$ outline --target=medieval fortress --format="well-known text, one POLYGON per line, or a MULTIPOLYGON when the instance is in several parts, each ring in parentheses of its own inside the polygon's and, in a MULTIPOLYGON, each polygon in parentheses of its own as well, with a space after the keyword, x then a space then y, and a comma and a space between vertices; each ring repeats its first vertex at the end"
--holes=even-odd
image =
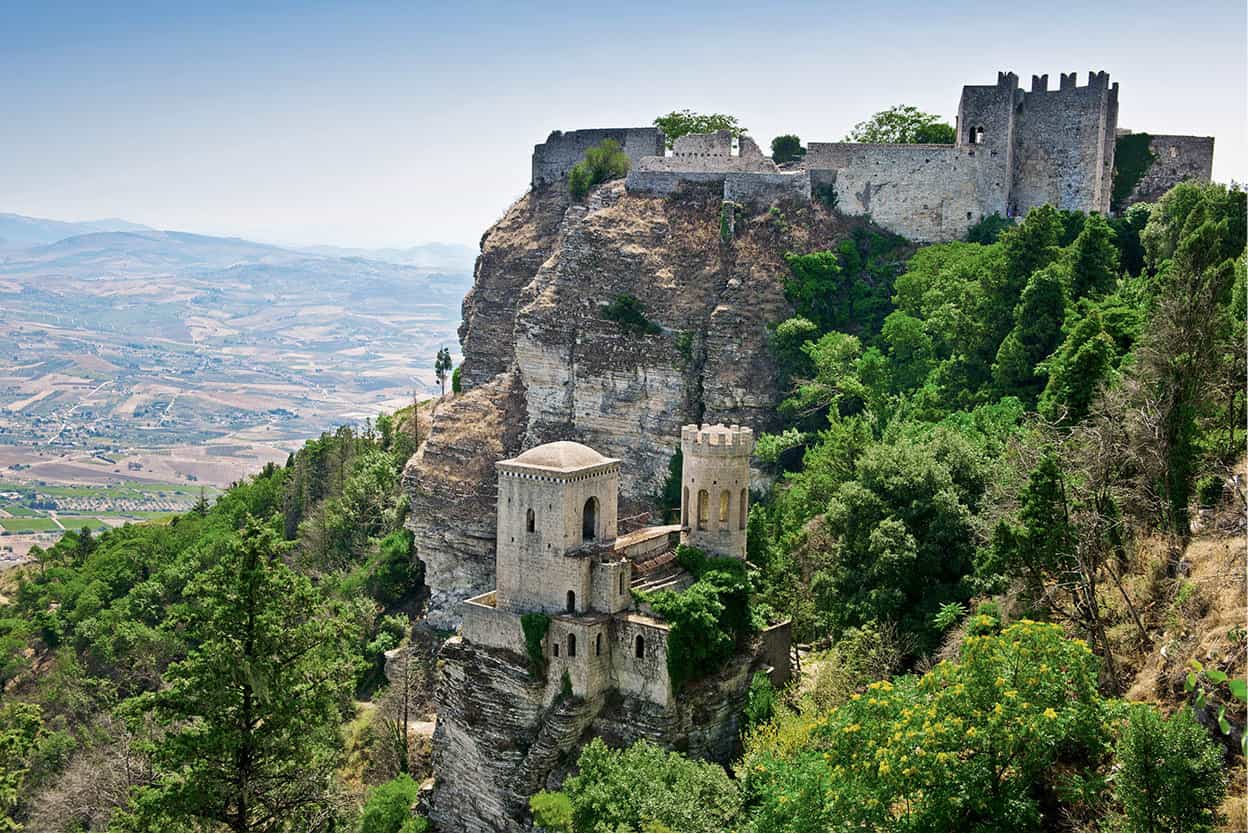
MULTIPOLYGON (((1021 90, 1014 72, 999 72, 996 84, 963 86, 953 144, 879 144, 811 142, 802 161, 780 168, 749 137, 733 137, 729 132, 679 137, 668 155, 662 132, 654 127, 556 132, 534 149, 531 185, 536 188, 560 179, 581 159, 585 150, 609 137, 617 141, 632 162, 625 184, 630 193, 665 196, 690 183, 722 184, 724 200, 756 206, 821 197, 845 214, 866 215, 885 228, 921 243, 961 239, 970 227, 987 216, 1020 217, 1031 208, 1048 203, 1064 210, 1110 213, 1117 139, 1130 132, 1117 129, 1119 85, 1104 72, 1089 72, 1086 86, 1077 86, 1076 73, 1061 73, 1058 89, 1049 89, 1048 75, 1032 76, 1031 90, 1021 90)), ((1149 135, 1149 147, 1155 161, 1122 205, 1155 199, 1179 181, 1192 179, 1209 182, 1212 169, 1213 137, 1149 135)))
MULTIPOLYGON (((592 701, 613 690, 665 708, 671 706, 673 694, 667 670, 667 624, 633 599, 633 591, 681 590, 694 580, 675 560, 676 540, 713 555, 745 560, 750 456, 754 445, 750 428, 688 425, 682 428, 682 503, 680 524, 645 527, 620 535, 617 520, 620 462, 576 442, 558 441, 541 445, 498 463, 496 589, 464 601, 461 638, 471 644, 526 654, 521 617, 527 613, 544 613, 551 619, 542 649, 546 668, 546 702, 553 701, 568 679, 573 695, 592 701)), ((768 668, 779 685, 788 677, 788 627, 784 624, 765 632, 768 668)))

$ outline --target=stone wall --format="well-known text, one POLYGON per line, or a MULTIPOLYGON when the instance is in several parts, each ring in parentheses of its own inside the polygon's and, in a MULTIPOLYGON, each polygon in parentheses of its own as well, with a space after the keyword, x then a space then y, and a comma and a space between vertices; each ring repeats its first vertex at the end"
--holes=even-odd
POLYGON ((498 609, 495 604, 495 593, 492 591, 464 601, 461 608, 462 614, 462 634, 464 639, 478 645, 514 652, 523 655, 528 653, 519 617, 515 612, 498 609))
POLYGON ((848 215, 870 215, 873 222, 917 242, 941 241, 961 238, 968 228, 982 218, 984 205, 1004 209, 1003 200, 994 200, 991 192, 996 180, 981 185, 977 156, 988 152, 981 148, 921 144, 901 145, 881 145, 849 143, 810 143, 805 164, 810 173, 812 189, 830 186, 835 190, 837 210, 848 215))
POLYGON ((654 127, 638 127, 618 129, 591 129, 566 132, 553 131, 544 143, 535 146, 532 158, 531 186, 537 187, 557 181, 566 176, 570 169, 583 158, 585 151, 607 139, 615 139, 629 157, 632 167, 636 167, 644 157, 661 156, 665 153, 665 142, 662 131, 654 127))
POLYGON ((689 425, 682 427, 682 520, 688 529, 685 538, 686 543, 710 553, 745 559, 750 457, 753 449, 753 433, 750 428, 689 425))
POLYGON ((1214 137, 1167 135, 1150 135, 1149 146, 1155 158, 1151 165, 1124 203, 1123 207, 1142 202, 1155 202, 1171 188, 1180 182, 1191 181, 1206 183, 1211 181, 1214 144, 1214 137))
POLYGON ((724 192, 724 199, 757 208, 766 208, 772 204, 797 203, 808 204, 811 196, 810 176, 805 172, 787 172, 785 173, 730 173, 725 177, 724 192))
POLYGON ((641 614, 617 615, 612 621, 613 635, 613 667, 615 687, 623 694, 630 695, 661 705, 668 705, 671 701, 671 687, 667 667, 667 636, 670 628, 664 623, 641 614), (643 657, 636 657, 637 638, 642 639, 643 657))

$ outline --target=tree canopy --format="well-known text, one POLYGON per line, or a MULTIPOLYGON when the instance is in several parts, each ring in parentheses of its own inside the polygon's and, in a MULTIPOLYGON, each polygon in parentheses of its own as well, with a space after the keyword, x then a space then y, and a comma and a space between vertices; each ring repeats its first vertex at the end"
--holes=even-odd
POLYGON ((857 124, 844 139, 849 142, 895 144, 954 144, 955 132, 952 126, 940 120, 939 116, 921 111, 916 107, 908 105, 897 105, 875 114, 867 120, 857 124))

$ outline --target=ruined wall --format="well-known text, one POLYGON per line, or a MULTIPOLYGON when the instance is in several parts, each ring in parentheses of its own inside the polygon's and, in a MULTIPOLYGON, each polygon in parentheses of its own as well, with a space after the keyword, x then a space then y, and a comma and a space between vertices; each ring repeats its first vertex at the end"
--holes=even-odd
POLYGON ((462 605, 462 634, 464 639, 483 646, 524 654, 527 650, 519 615, 514 612, 497 608, 495 592, 489 592, 466 600, 462 605))
POLYGON ((979 192, 980 174, 976 156, 987 151, 975 146, 967 148, 945 145, 884 145, 845 143, 810 143, 805 167, 811 172, 812 188, 831 185, 835 190, 837 210, 850 215, 870 215, 874 222, 909 239, 921 242, 956 239, 983 216, 983 204, 994 205, 990 196, 979 192))
POLYGON ((790 173, 731 173, 725 176, 724 191, 724 199, 756 208, 766 208, 773 204, 795 203, 804 204, 808 203, 811 197, 810 176, 804 172, 790 173))
POLYGON ((535 146, 532 158, 531 186, 537 187, 555 182, 566 176, 572 167, 583 158, 585 151, 607 139, 613 139, 619 143, 630 160, 632 167, 636 167, 645 156, 662 156, 665 151, 665 142, 662 131, 654 127, 635 127, 637 128, 576 130, 568 132, 553 131, 544 143, 535 146))
POLYGON ((1141 202, 1154 202, 1179 182, 1190 181, 1205 183, 1211 182, 1214 141, 1213 137, 1166 135, 1150 135, 1149 146, 1155 158, 1152 164, 1124 202, 1124 207, 1141 202))
POLYGON ((1086 86, 1076 87, 1074 73, 1062 74, 1060 90, 1054 91, 1042 90, 1025 94, 1016 114, 1013 182, 1011 209, 1012 215, 1023 215, 1031 208, 1048 203, 1065 210, 1109 212, 1113 148, 1117 114, 1117 83, 1110 87, 1108 74, 1093 72, 1086 86))

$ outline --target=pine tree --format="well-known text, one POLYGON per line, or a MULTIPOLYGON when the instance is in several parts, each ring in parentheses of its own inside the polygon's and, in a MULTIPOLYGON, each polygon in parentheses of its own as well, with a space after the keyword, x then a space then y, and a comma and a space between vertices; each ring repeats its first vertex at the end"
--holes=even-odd
POLYGON ((155 782, 138 793, 134 809, 121 823, 133 830, 227 827, 238 832, 324 827, 327 796, 340 744, 338 729, 355 678, 348 625, 329 616, 308 579, 293 572, 280 558, 285 546, 274 531, 249 517, 243 533, 207 547, 220 557, 187 585, 185 606, 175 610, 171 626, 181 630, 191 647, 186 658, 169 666, 165 688, 129 699, 121 709, 133 721, 149 716, 160 731, 150 740, 155 782))

